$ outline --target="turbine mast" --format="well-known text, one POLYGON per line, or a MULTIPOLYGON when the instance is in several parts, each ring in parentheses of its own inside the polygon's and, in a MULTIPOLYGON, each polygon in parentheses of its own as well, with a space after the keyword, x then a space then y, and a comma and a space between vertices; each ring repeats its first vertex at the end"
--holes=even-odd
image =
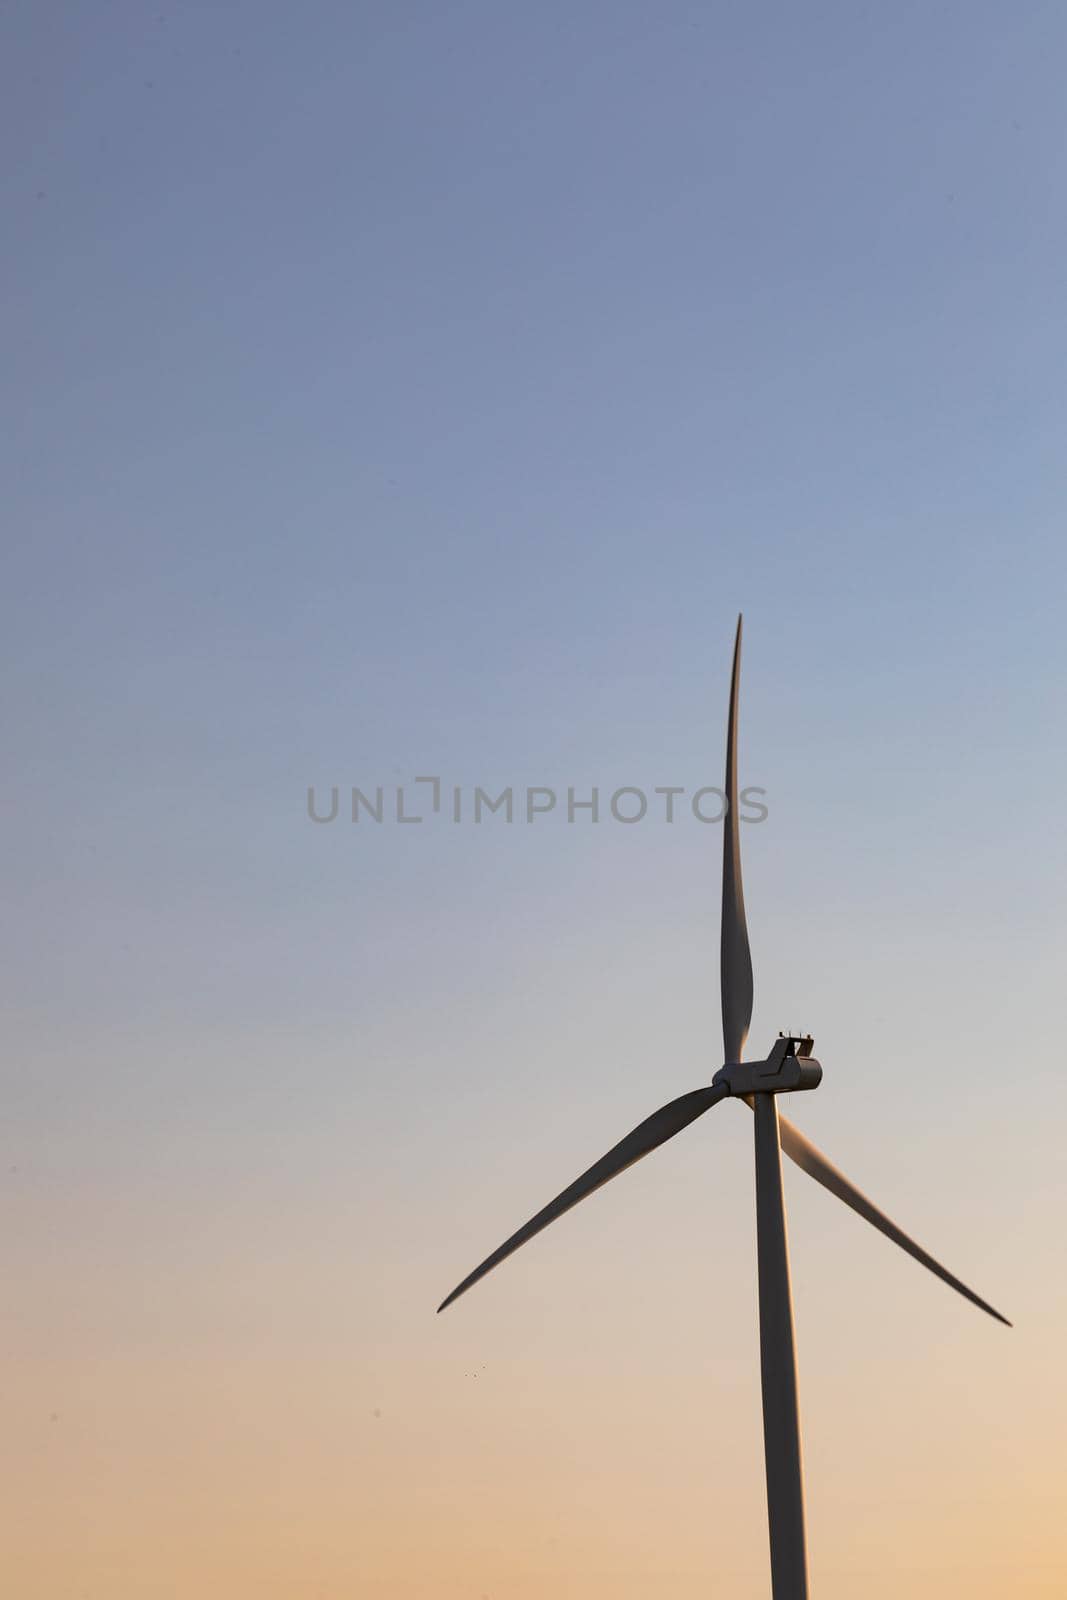
POLYGON ((777 1099, 772 1093, 762 1092, 751 1096, 754 1113, 759 1304, 763 1419, 773 1600, 807 1600, 808 1593, 800 1425, 786 1221, 782 1180, 777 1099))

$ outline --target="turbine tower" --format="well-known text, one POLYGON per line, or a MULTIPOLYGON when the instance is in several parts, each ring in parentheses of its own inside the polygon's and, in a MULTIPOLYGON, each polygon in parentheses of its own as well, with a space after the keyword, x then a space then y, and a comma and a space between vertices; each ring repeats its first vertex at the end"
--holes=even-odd
POLYGON ((451 1292, 437 1310, 442 1311, 513 1252, 565 1212, 726 1098, 741 1098, 754 1114, 761 1377, 772 1590, 773 1600, 808 1600, 801 1442, 786 1222, 780 1152, 939 1278, 999 1322, 1010 1322, 927 1253, 857 1189, 802 1133, 778 1113, 777 1095, 812 1090, 821 1082, 822 1068, 812 1055, 812 1037, 780 1034, 765 1060, 742 1059, 753 1008, 753 979, 742 884, 737 797, 737 734, 742 621, 739 616, 733 658, 727 732, 721 940, 721 992, 724 1063, 709 1085, 682 1096, 652 1114, 494 1251, 451 1292))

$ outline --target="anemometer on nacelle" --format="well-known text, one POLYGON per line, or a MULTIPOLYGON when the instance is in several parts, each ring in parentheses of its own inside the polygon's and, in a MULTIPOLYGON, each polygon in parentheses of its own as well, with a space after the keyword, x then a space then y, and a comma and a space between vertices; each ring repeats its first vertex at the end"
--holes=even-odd
POLYGON ((744 1096, 756 1093, 774 1094, 810 1090, 818 1086, 822 1077, 821 1064, 811 1054, 814 1039, 809 1035, 797 1036, 780 1034, 766 1059, 724 1065, 714 1076, 712 1085, 724 1085, 731 1096, 744 1096))

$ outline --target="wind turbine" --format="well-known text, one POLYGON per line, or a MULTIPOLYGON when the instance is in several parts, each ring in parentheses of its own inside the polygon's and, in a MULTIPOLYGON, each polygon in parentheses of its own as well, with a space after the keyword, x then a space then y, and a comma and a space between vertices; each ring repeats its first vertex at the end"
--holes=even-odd
POLYGON ((780 1152, 965 1298, 1006 1326, 1010 1322, 933 1258, 859 1191, 803 1134, 777 1112, 777 1095, 815 1089, 822 1079, 822 1066, 811 1056, 812 1037, 780 1034, 765 1060, 742 1060, 753 1008, 753 979, 742 886, 737 799, 737 730, 742 621, 739 616, 734 649, 727 732, 721 942, 721 1002, 725 1062, 709 1085, 679 1097, 652 1114, 492 1253, 452 1291, 437 1310, 443 1310, 512 1253, 565 1212, 726 1098, 742 1098, 754 1113, 760 1344, 766 1478, 773 1600, 807 1600, 808 1593, 799 1412, 787 1236, 780 1152))

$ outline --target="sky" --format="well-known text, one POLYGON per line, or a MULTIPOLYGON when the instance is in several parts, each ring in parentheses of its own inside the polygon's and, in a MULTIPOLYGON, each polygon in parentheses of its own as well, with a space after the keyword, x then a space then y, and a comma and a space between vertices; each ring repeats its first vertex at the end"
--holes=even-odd
POLYGON ((693 793, 721 782, 732 628, 745 612, 740 781, 764 791, 765 819, 741 827, 756 997, 750 1052, 787 1027, 813 1031, 824 1083, 788 1113, 874 1200, 1016 1324, 1007 1331, 952 1294, 795 1170, 786 1171, 814 1596, 1052 1600, 1067 1588, 1061 1016, 1065 931, 1067 344, 1067 15, 1053 3, 608 4, 45 4, 11 4, 1 24, 5 533, 0 618, 3 743, 2 1096, 4 1589, 24 1600, 541 1600, 749 1599, 769 1592, 759 1413, 751 1119, 727 1104, 559 1223, 438 1319, 437 1302, 495 1245, 650 1111, 718 1069, 720 826, 693 816, 693 793), (620 787, 649 800, 639 824, 611 815, 620 787), (476 788, 516 806, 473 821, 476 788), (350 820, 353 786, 383 807, 350 820), (526 821, 527 789, 557 797, 526 821))

